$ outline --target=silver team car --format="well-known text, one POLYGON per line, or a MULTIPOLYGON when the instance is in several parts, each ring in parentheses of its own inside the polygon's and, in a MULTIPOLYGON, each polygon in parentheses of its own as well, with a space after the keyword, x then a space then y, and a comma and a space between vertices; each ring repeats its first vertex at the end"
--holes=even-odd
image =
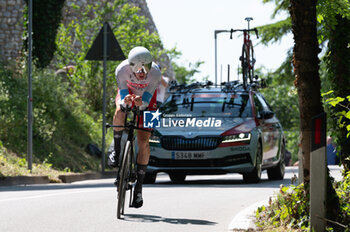
POLYGON ((174 183, 184 181, 187 175, 241 173, 245 182, 255 183, 260 181, 262 170, 267 169, 268 178, 272 180, 283 179, 285 171, 285 140, 282 127, 269 105, 261 94, 253 87, 246 91, 236 82, 228 82, 222 85, 213 87, 211 83, 203 84, 197 83, 189 85, 176 85, 171 87, 170 95, 159 109, 161 115, 154 132, 150 139, 151 154, 146 177, 146 183, 154 183, 158 172, 167 172, 174 183))

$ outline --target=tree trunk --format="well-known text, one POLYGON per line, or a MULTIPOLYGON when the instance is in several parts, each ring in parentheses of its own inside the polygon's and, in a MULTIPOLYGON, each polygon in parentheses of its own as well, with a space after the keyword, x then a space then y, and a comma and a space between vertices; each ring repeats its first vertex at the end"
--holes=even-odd
POLYGON ((310 177, 310 156, 311 122, 311 118, 323 112, 323 109, 321 101, 320 88, 319 63, 318 54, 320 50, 317 39, 316 16, 316 0, 292 0, 289 9, 292 21, 292 28, 295 44, 293 50, 293 62, 295 77, 295 86, 297 87, 300 113, 300 140, 303 163, 304 183, 309 183, 310 177))

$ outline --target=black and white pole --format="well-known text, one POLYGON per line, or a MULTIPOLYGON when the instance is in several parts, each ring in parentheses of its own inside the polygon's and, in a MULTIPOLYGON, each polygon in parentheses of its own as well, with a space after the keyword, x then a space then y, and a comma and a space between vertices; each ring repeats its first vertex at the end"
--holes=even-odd
POLYGON ((28 113, 27 144, 27 158, 28 168, 31 172, 32 170, 32 154, 33 150, 32 147, 33 127, 33 123, 32 104, 32 0, 28 0, 28 15, 29 19, 28 26, 28 96, 27 103, 28 109, 27 113, 28 113))
POLYGON ((327 114, 323 113, 312 118, 312 134, 311 143, 310 166, 310 221, 311 231, 320 232, 325 231, 325 222, 326 208, 325 204, 326 198, 326 177, 326 167, 327 163, 326 158, 326 115, 327 114))

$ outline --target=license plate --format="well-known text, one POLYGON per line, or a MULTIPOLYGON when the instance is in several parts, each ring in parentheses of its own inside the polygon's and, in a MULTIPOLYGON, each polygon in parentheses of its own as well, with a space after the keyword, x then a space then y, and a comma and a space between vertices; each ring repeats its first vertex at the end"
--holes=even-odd
POLYGON ((207 157, 207 152, 199 151, 190 152, 188 151, 184 152, 179 151, 175 152, 172 152, 172 159, 177 160, 185 160, 206 159, 207 157))

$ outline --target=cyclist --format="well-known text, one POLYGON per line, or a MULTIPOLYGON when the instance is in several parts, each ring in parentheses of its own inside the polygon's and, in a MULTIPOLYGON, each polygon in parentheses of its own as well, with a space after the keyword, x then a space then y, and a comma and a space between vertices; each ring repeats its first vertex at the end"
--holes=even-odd
MULTIPOLYGON (((128 54, 128 58, 118 65, 115 72, 118 88, 118 93, 116 97, 116 109, 113 120, 113 125, 123 125, 125 117, 125 108, 128 104, 129 107, 137 106, 140 107, 140 110, 145 110, 148 106, 148 110, 157 110, 156 99, 156 89, 159 85, 161 80, 161 73, 158 65, 152 61, 152 56, 146 48, 138 46, 132 49, 128 54)), ((150 136, 150 132, 138 130, 137 134, 138 152, 136 163, 137 163, 137 180, 135 188, 132 206, 138 208, 143 205, 142 190, 142 186, 145 176, 150 154, 149 140, 150 136)), ((114 152, 111 153, 108 158, 108 165, 112 167, 117 167, 121 148, 120 144, 123 128, 114 128, 114 152)), ((139 126, 142 127, 142 115, 139 126)))

